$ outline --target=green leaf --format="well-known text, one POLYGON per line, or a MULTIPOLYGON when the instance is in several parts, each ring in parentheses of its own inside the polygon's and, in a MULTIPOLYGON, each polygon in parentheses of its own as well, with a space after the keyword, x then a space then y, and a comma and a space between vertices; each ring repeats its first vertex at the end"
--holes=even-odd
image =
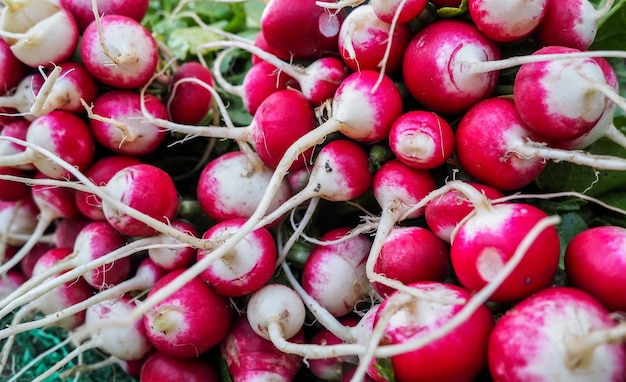
POLYGON ((561 252, 559 265, 560 269, 564 269, 564 265, 563 261, 566 248, 568 243, 579 233, 589 228, 584 218, 578 212, 569 212, 560 215, 561 222, 556 226, 561 246, 561 252))
POLYGON ((456 7, 442 7, 437 10, 437 16, 444 18, 451 18, 459 16, 467 13, 469 8, 468 4, 468 0, 463 0, 461 4, 458 8, 456 7))

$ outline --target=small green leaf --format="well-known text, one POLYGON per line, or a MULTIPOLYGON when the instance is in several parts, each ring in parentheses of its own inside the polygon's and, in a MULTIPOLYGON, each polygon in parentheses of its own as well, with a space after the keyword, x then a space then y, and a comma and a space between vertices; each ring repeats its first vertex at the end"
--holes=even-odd
POLYGON ((437 10, 437 16, 444 18, 451 18, 459 16, 464 14, 468 12, 468 0, 463 0, 461 4, 458 8, 456 7, 442 7, 437 10))
POLYGON ((566 248, 568 243, 579 233, 589 228, 584 218, 578 212, 568 212, 560 215, 561 221, 556 227, 559 236, 561 247, 561 254, 559 263, 559 267, 563 270, 564 266, 563 260, 566 248))

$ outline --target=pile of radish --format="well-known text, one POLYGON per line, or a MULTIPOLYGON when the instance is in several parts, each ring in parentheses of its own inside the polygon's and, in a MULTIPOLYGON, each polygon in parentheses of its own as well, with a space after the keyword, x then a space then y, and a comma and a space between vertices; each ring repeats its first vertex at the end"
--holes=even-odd
POLYGON ((626 107, 620 88, 626 51, 593 49, 603 21, 626 12, 625 1, 497 0, 337 0, 249 0, 238 2, 75 0, 3 0, 0 9, 0 315, 0 375, 2 380, 84 379, 104 368, 115 367, 127 380, 154 381, 588 381, 626 381, 626 301, 621 290, 626 281, 626 201, 597 191, 620 190, 606 185, 626 170, 626 138, 619 129, 626 107), (20 341, 35 330, 61 329, 66 339, 17 368, 20 341), (564 164, 595 173, 589 184, 544 188, 550 170, 564 164), (188 27, 184 49, 172 41, 179 28, 188 27), (64 353, 42 371, 36 367, 63 348, 64 353), (227 10, 221 21, 210 20, 208 9, 227 10), (253 24, 238 32, 223 20, 253 24), (94 348, 104 360, 85 361, 94 348), (611 152, 596 149, 609 142, 611 152))

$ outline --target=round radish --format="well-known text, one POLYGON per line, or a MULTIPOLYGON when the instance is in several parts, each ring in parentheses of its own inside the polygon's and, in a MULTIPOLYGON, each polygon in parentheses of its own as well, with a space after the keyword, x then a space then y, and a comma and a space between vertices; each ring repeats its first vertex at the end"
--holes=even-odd
POLYGON ((383 21, 391 24, 397 11, 399 14, 396 23, 408 23, 422 13, 426 7, 428 2, 425 0, 405 0, 407 1, 400 0, 390 1, 382 0, 376 1, 377 0, 371 2, 377 17, 383 21))
POLYGON ((220 382, 219 374, 208 360, 203 358, 190 358, 182 359, 169 356, 161 352, 157 351, 150 354, 141 367, 140 380, 145 381, 176 382, 184 381, 189 382, 220 382))
POLYGON ((17 86, 18 84, 27 73, 27 67, 24 63, 17 59, 11 50, 9 44, 4 39, 0 38, 0 95, 6 94, 10 90, 17 86))
MULTIPOLYGON (((173 271, 179 269, 185 268, 193 264, 196 258, 196 249, 189 247, 183 248, 152 248, 148 250, 148 255, 158 266, 167 271, 173 271)), ((198 236, 197 229, 191 223, 181 220, 175 220, 171 222, 171 227, 192 236, 196 237, 198 236)), ((165 244, 169 243, 173 244, 180 243, 180 242, 168 235, 161 235, 160 241, 165 244)))
POLYGON ((518 40, 527 37, 536 29, 543 19, 549 0, 519 0, 504 2, 493 0, 472 0, 468 2, 470 16, 480 31, 484 33, 487 37, 495 41, 502 42, 508 42, 518 40))
POLYGON ((212 99, 212 94, 197 83, 183 81, 186 79, 194 78, 209 86, 213 86, 214 83, 213 76, 210 70, 199 62, 186 62, 176 69, 173 74, 168 85, 167 102, 166 101, 167 109, 170 119, 174 122, 185 124, 199 124, 208 114, 211 109, 212 99))
POLYGON ((273 342, 277 339, 287 340, 297 335, 301 330, 304 323, 306 311, 302 301, 295 291, 285 285, 279 284, 268 284, 251 295, 248 303, 246 312, 249 324, 256 334, 273 342))
MULTIPOLYGON (((141 22, 148 10, 149 0, 137 0, 130 3, 123 0, 97 0, 97 8, 100 16, 114 14, 126 16, 135 20, 141 22)), ((58 0, 61 6, 71 12, 76 21, 81 32, 95 19, 92 0, 58 0)))

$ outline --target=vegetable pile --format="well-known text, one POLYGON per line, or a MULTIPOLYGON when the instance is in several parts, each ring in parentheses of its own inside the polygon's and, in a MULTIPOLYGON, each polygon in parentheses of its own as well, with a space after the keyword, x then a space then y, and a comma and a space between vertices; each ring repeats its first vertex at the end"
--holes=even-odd
POLYGON ((0 17, 0 320, 0 364, 2 380, 281 381, 626 381, 626 300, 621 288, 626 282, 626 138, 624 134, 626 59, 622 28, 626 13, 625 1, 497 0, 342 0, 338 1, 284 0, 232 2, 175 0, 3 0, 0 17))

